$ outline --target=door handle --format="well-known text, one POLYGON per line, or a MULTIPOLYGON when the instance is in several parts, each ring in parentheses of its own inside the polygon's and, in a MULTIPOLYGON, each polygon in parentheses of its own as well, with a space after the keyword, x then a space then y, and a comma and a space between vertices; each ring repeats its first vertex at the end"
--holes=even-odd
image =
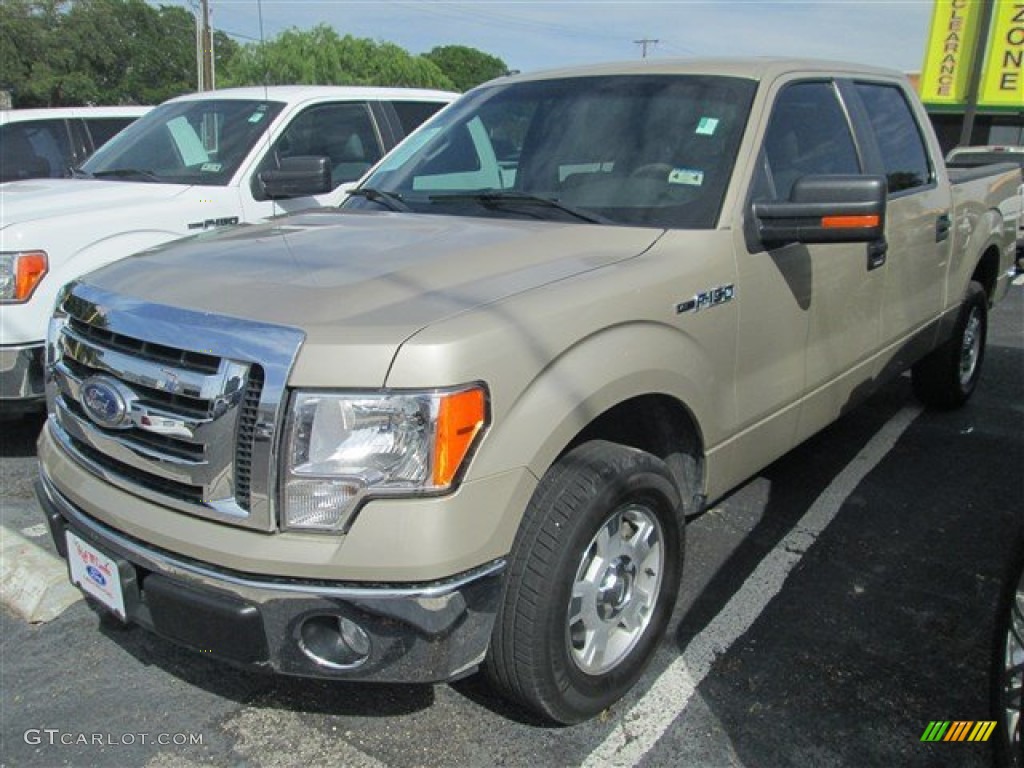
POLYGON ((878 268, 886 264, 888 245, 886 238, 881 238, 867 244, 867 270, 870 271, 878 268))
POLYGON ((937 216, 935 228, 935 238, 936 242, 943 242, 948 238, 952 225, 951 217, 947 212, 937 216))

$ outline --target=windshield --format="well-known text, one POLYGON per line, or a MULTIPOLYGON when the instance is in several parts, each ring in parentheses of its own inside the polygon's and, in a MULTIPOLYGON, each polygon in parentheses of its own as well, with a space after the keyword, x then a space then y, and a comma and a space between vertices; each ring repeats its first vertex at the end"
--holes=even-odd
POLYGON ((367 192, 349 199, 345 205, 354 208, 384 207, 411 212, 485 216, 509 216, 661 227, 711 228, 715 225, 755 89, 754 82, 727 77, 642 75, 590 77, 493 85, 471 93, 400 145, 362 185, 367 192))
POLYGON ((225 100, 172 101, 154 109, 98 150, 83 166, 81 171, 97 178, 152 181, 162 183, 194 184, 224 186, 228 183, 244 159, 283 107, 282 103, 253 100, 225 100))

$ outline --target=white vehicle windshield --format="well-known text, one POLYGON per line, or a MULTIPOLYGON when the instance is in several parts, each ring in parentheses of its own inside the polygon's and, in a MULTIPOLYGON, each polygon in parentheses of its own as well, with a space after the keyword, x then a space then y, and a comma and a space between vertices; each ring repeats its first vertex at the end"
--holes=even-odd
POLYGON ((225 185, 283 107, 279 102, 223 99, 174 102, 158 107, 134 123, 99 150, 80 169, 81 173, 97 178, 182 184, 225 185))
POLYGON ((711 228, 715 225, 756 88, 755 82, 738 78, 677 75, 625 75, 498 84, 470 93, 403 144, 369 177, 344 206, 355 208, 383 207, 417 213, 483 216, 507 216, 661 227, 711 228))

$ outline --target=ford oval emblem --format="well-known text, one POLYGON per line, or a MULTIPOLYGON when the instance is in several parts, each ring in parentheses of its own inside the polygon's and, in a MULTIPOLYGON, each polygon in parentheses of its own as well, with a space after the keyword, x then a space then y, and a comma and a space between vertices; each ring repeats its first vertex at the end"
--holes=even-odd
POLYGON ((106 586, 107 580, 101 571, 96 567, 92 565, 88 565, 86 568, 86 572, 89 578, 101 587, 106 586))
POLYGON ((131 404, 137 398, 132 391, 113 378, 103 375, 95 375, 86 379, 81 385, 80 394, 81 404, 87 416, 99 426, 114 429, 131 427, 131 404))

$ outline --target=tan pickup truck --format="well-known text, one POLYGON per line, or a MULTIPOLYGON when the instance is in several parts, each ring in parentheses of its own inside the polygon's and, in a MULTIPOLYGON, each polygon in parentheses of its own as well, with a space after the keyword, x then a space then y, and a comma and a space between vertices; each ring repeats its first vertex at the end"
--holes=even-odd
POLYGON ((853 407, 883 380, 912 366, 915 392, 928 403, 951 408, 968 400, 982 370, 988 308, 1008 289, 1016 223, 1003 220, 999 204, 1020 186, 1018 169, 978 168, 951 182, 924 111, 901 76, 884 70, 801 61, 718 61, 629 63, 504 78, 472 91, 413 135, 380 165, 342 209, 312 211, 157 248, 89 274, 65 288, 50 326, 47 366, 50 417, 39 443, 41 501, 73 581, 110 612, 204 653, 289 674, 344 680, 438 682, 483 670, 504 693, 556 722, 580 722, 613 703, 635 682, 660 640, 673 609, 682 568, 684 520, 853 407))

